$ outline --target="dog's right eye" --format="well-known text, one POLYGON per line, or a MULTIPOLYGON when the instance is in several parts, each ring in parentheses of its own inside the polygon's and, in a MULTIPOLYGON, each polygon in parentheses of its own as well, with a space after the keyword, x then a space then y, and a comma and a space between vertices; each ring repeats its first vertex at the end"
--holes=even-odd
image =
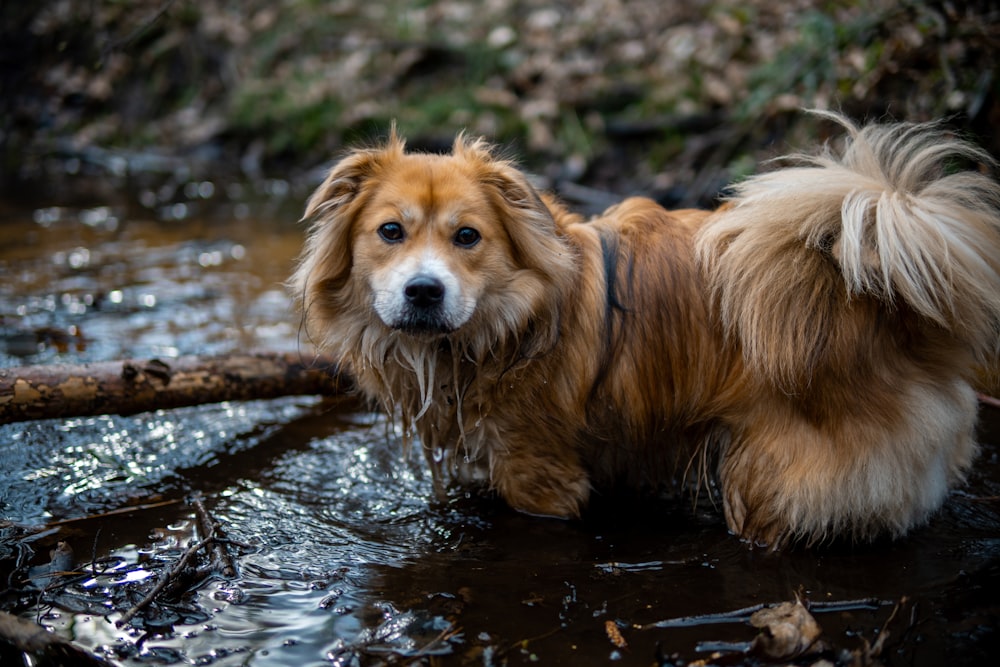
POLYGON ((404 236, 404 231, 402 225, 396 222, 388 222, 381 225, 378 229, 379 236, 385 241, 389 243, 395 243, 403 240, 404 236))

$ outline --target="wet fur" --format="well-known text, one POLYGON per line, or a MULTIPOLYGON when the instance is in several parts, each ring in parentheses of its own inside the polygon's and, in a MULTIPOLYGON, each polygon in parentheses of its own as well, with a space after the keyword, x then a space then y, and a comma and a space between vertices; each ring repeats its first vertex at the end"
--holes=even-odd
POLYGON ((1000 329, 1000 186, 977 171, 948 171, 955 161, 989 163, 986 154, 932 126, 876 125, 860 128, 833 114, 849 133, 845 151, 798 159, 799 165, 748 179, 719 211, 667 211, 649 199, 630 198, 586 221, 535 190, 518 170, 481 141, 459 136, 450 156, 407 153, 395 132, 384 146, 353 152, 333 168, 306 206, 313 228, 291 285, 302 306, 310 339, 345 362, 364 392, 418 433, 425 449, 449 453, 444 464, 453 472, 482 473, 510 505, 531 514, 578 517, 594 489, 653 487, 676 482, 693 468, 718 480, 729 528, 749 540, 777 547, 796 539, 899 535, 925 520, 966 473, 976 452, 974 366, 994 360, 1000 329), (440 317, 442 331, 414 331, 383 317, 409 305, 379 293, 410 278, 391 273, 414 265, 439 273, 466 305, 440 317), (387 219, 404 223, 405 240, 387 244, 376 231, 387 219), (483 237, 472 249, 455 244, 454 229, 474 226, 483 237), (379 298, 395 300, 395 310, 374 307, 379 298))

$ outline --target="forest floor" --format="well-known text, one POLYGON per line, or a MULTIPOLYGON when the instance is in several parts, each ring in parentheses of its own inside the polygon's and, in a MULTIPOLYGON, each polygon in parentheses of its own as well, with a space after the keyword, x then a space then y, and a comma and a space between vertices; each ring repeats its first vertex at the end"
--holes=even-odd
POLYGON ((9 192, 57 173, 93 170, 112 176, 201 165, 237 180, 281 173, 293 177, 329 161, 343 146, 378 138, 395 121, 414 147, 446 149, 455 133, 465 129, 504 144, 551 187, 566 189, 584 205, 603 205, 602 192, 650 194, 669 204, 709 203, 725 185, 755 170, 766 158, 824 140, 830 128, 799 112, 803 108, 839 109, 854 117, 921 121, 942 118, 1000 155, 1000 139, 992 130, 1000 121, 1000 12, 993 3, 721 0, 663 3, 658 0, 583 0, 576 2, 446 0, 435 2, 305 2, 145 0, 126 4, 63 0, 50 3, 6 3, 0 14, 0 85, 0 183, 9 192))

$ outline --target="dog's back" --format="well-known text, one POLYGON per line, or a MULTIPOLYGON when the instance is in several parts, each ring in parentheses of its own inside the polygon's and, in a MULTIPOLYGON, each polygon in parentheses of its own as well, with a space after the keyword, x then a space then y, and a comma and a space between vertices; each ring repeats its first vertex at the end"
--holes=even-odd
POLYGON ((587 318, 599 332, 586 348, 598 361, 585 409, 586 421, 580 435, 592 482, 602 490, 658 487, 682 482, 686 471, 690 481, 705 481, 702 465, 707 461, 724 395, 740 378, 740 358, 724 342, 720 331, 714 324, 703 277, 693 253, 694 234, 712 214, 703 210, 668 211, 652 200, 634 196, 614 206, 592 221, 569 228, 579 234, 587 233, 599 237, 601 252, 600 275, 583 276, 583 283, 600 283, 604 292, 600 306, 573 304, 587 312, 587 318))

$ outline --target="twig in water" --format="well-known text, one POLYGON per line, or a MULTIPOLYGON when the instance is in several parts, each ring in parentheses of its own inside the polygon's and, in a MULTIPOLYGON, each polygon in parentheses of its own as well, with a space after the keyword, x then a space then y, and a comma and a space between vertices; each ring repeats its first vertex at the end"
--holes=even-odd
POLYGON ((90 567, 92 575, 95 579, 98 575, 96 568, 97 564, 97 551, 98 541, 101 534, 101 527, 98 527, 92 542, 91 561, 90 567))
MULTIPOLYGON (((210 515, 204 505, 201 495, 197 493, 190 501, 196 512, 199 529, 202 535, 218 537, 221 532, 221 527, 210 515)), ((214 539, 212 545, 213 552, 217 560, 221 565, 222 575, 228 578, 237 576, 235 564, 224 542, 219 539, 214 539)))
POLYGON ((164 573, 154 587, 142 600, 126 611, 116 623, 116 627, 120 628, 127 624, 134 616, 149 606, 164 588, 181 573, 198 551, 213 542, 214 537, 210 535, 204 539, 189 546, 179 561, 169 570, 164 573))
POLYGON ((454 625, 449 625, 435 637, 417 651, 406 656, 407 659, 413 659, 428 656, 439 645, 461 634, 461 628, 454 625))
POLYGON ((746 622, 753 613, 767 607, 766 603, 761 603, 752 606, 730 611, 672 618, 642 625, 637 625, 634 629, 643 630, 658 628, 674 628, 713 624, 740 622, 746 622))
MULTIPOLYGON (((675 628, 727 623, 748 622, 752 614, 773 605, 763 603, 739 609, 723 612, 673 618, 646 624, 633 626, 639 630, 646 630, 656 628, 675 628)), ((891 603, 873 598, 853 600, 835 601, 809 602, 807 606, 810 611, 828 612, 843 611, 864 608, 877 608, 891 603)))
POLYGON ((54 521, 46 524, 46 528, 56 527, 76 522, 91 520, 101 518, 162 507, 165 506, 180 503, 180 499, 168 500, 125 507, 120 508, 101 513, 79 517, 75 517, 54 521))
MULTIPOLYGON (((878 657, 882 654, 886 640, 890 637, 891 633, 888 631, 888 627, 894 620, 903 606, 908 603, 908 598, 904 596, 900 600, 894 607, 889 616, 884 623, 874 643, 869 646, 867 640, 865 640, 865 657, 869 660, 878 657)), ((911 615, 911 625, 913 622, 913 618, 911 615)))
POLYGON ((545 639, 555 635, 565 628, 562 626, 557 626, 552 629, 539 635, 532 637, 519 640, 507 647, 502 649, 499 655, 502 656, 517 648, 525 649, 526 650, 529 644, 545 639))

